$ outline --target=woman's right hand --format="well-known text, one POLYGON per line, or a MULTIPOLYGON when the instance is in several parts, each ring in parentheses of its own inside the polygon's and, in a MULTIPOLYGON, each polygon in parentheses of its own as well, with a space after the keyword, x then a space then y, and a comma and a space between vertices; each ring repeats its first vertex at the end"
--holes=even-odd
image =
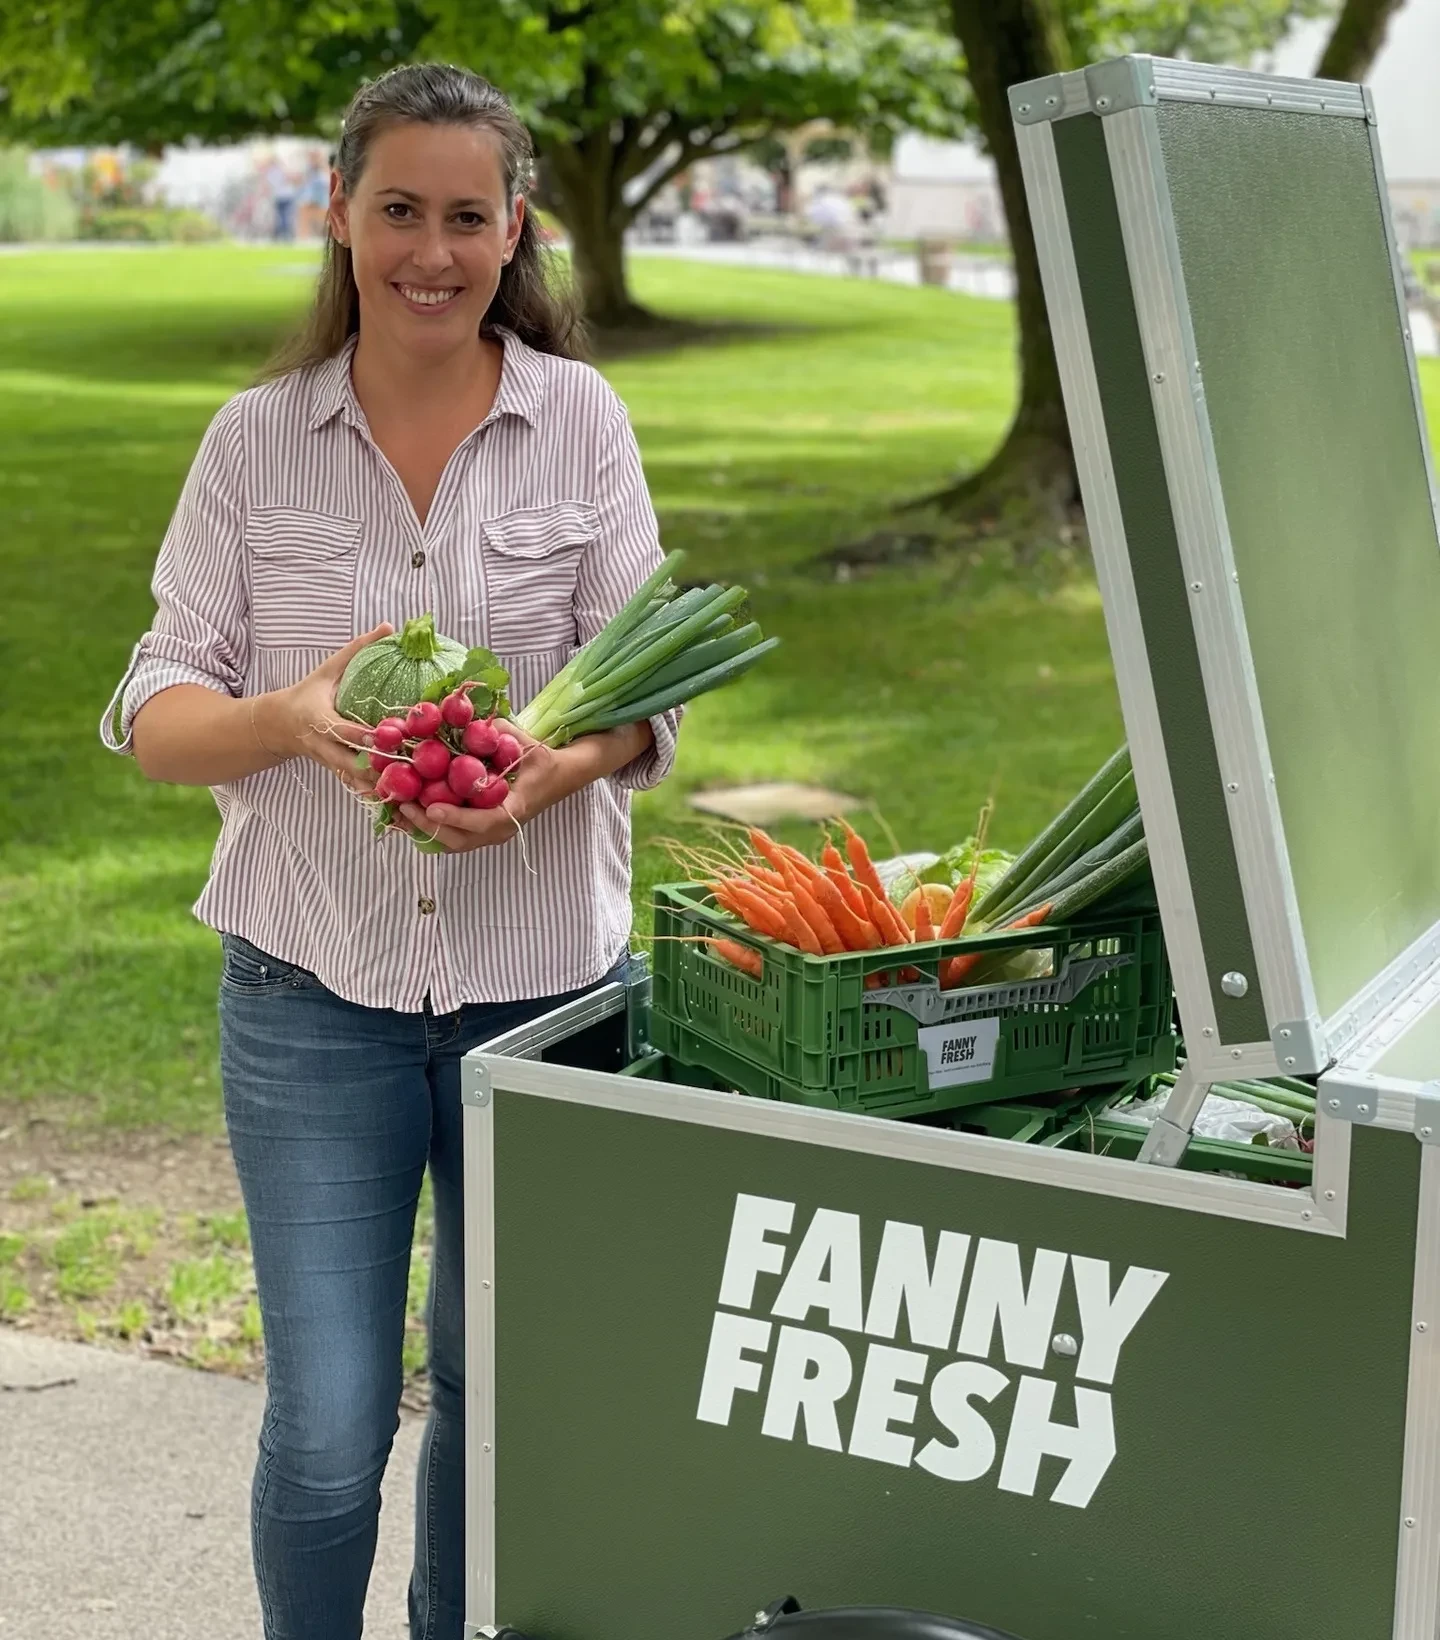
POLYGON ((297 684, 268 698, 273 708, 255 724, 263 747, 274 754, 305 756, 336 774, 352 790, 369 792, 378 778, 371 770, 357 767, 357 751, 364 749, 370 729, 339 715, 335 698, 340 679, 350 662, 364 647, 394 632, 394 627, 385 622, 330 656, 297 684))

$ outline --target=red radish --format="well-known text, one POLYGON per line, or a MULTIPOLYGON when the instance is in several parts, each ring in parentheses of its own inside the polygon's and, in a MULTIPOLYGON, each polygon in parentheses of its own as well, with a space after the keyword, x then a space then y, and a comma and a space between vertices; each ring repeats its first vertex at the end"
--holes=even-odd
POLYGON ((520 744, 514 736, 502 733, 498 738, 497 745, 490 759, 492 769, 498 773, 502 773, 514 766, 520 760, 522 753, 520 744))
POLYGON ((501 737, 495 727, 492 718, 473 721, 465 730, 462 739, 464 751, 469 754, 478 758, 490 758, 494 753, 501 737))
POLYGON ((374 747, 382 753, 392 753, 400 750, 406 737, 406 726, 399 718, 391 717, 382 720, 375 728, 371 737, 374 747))
POLYGON ((509 785, 502 775, 493 774, 486 782, 473 791, 467 800, 468 806, 479 809, 493 809, 504 803, 509 792, 509 785))
POLYGON ((395 762, 383 772, 375 788, 377 795, 386 802, 406 803, 415 801, 421 792, 422 781, 409 764, 404 762, 395 762))
POLYGON ((404 726, 407 736, 419 739, 427 739, 438 733, 443 720, 439 706, 435 702, 422 701, 412 706, 407 713, 404 722, 404 726))
POLYGON ((489 772, 479 759, 462 753, 450 763, 447 779, 457 801, 463 801, 475 788, 477 784, 485 781, 489 772))
POLYGON ((439 739, 427 739, 420 742, 412 752, 412 765, 423 782, 438 781, 446 777, 452 758, 449 750, 439 739))
POLYGON ((472 723, 475 713, 475 709, 466 692, 469 684, 463 684, 441 702, 441 713, 443 721, 449 726, 462 730, 472 723))
POLYGON ((396 763, 397 759, 385 755, 379 752, 372 751, 369 755, 369 763, 372 770, 376 772, 382 772, 396 763))
POLYGON ((443 780, 432 780, 422 787, 418 799, 421 806, 427 808, 437 805, 454 805, 457 800, 447 781, 443 780))

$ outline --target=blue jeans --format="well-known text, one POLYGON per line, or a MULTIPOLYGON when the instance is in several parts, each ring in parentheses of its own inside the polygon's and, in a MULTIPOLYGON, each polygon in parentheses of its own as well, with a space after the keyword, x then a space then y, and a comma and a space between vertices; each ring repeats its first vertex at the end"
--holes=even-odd
POLYGON ((249 1221, 266 1352, 267 1397, 252 1495, 252 1546, 266 1640, 358 1640, 377 1536, 382 1478, 398 1423, 411 1248, 417 1204, 427 1164, 433 1185, 435 1233, 428 1312, 431 1407, 418 1465, 415 1563, 409 1597, 411 1640, 461 1640, 464 1617, 464 1330, 461 1057, 478 1045, 580 993, 508 1004, 470 1006, 444 1017, 363 1007, 338 998, 311 975, 227 934, 220 997, 221 1057, 226 1121, 249 1221))

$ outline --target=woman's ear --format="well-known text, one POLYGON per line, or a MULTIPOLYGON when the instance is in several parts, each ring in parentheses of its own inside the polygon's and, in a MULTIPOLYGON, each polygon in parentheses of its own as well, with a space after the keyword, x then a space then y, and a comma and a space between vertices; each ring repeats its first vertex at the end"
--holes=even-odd
POLYGON ((526 201, 524 195, 516 194, 507 228, 505 249, 502 261, 509 264, 513 256, 523 227, 526 211, 526 201))
POLYGON ((332 169, 330 179, 330 190, 328 210, 328 224, 331 237, 340 245, 348 247, 350 239, 348 216, 348 202, 338 170, 332 169))

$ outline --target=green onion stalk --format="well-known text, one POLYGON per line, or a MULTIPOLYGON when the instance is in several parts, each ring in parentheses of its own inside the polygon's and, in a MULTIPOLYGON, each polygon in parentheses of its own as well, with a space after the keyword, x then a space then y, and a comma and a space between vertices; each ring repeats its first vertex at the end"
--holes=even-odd
POLYGON ((737 623, 736 614, 747 598, 744 588, 713 585, 680 592, 673 578, 685 555, 675 550, 611 620, 517 715, 516 722, 536 739, 558 748, 577 737, 637 722, 673 708, 739 677, 779 643, 765 638, 756 622, 737 623))

